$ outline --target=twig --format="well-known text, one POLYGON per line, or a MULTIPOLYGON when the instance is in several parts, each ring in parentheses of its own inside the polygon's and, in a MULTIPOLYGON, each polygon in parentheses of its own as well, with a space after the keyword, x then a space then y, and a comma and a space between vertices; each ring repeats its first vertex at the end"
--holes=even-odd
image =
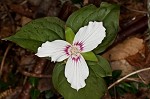
POLYGON ((2 71, 5 61, 7 55, 9 50, 12 46, 13 44, 12 43, 7 46, 9 47, 7 47, 2 60, 1 62, 0 71, 0 77, 2 75, 2 71))
POLYGON ((45 75, 33 73, 28 72, 23 70, 19 70, 23 75, 32 77, 43 78, 51 78, 53 76, 49 75, 45 75))
POLYGON ((122 6, 128 10, 139 13, 147 14, 147 11, 142 11, 134 9, 132 9, 124 6, 122 6))
POLYGON ((146 84, 147 84, 144 80, 139 74, 138 76, 143 83, 146 84))
POLYGON ((12 95, 12 94, 16 94, 21 91, 21 87, 17 87, 14 89, 10 88, 6 90, 5 91, 0 93, 0 99, 3 99, 12 95))
POLYGON ((12 4, 10 5, 8 5, 12 11, 21 15, 25 16, 29 18, 33 18, 33 13, 28 10, 25 9, 22 5, 12 4))
POLYGON ((150 67, 142 69, 141 69, 131 73, 123 77, 112 84, 108 87, 108 90, 112 88, 112 87, 116 85, 127 78, 135 74, 145 71, 150 70, 150 67))
POLYGON ((119 43, 126 39, 128 37, 137 33, 143 33, 143 30, 144 32, 147 28, 148 30, 148 20, 147 16, 144 16, 136 22, 134 23, 130 26, 123 30, 119 32, 116 40, 113 45, 117 43, 119 43))
POLYGON ((141 79, 137 78, 126 78, 126 81, 130 81, 137 82, 142 82, 141 79))

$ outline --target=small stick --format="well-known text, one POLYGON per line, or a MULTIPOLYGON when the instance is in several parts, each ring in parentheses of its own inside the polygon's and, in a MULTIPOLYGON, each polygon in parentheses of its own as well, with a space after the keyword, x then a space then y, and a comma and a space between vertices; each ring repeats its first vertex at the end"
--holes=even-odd
POLYGON ((0 77, 2 75, 2 71, 5 61, 6 57, 8 53, 8 52, 12 46, 13 44, 12 43, 7 46, 9 47, 7 47, 2 60, 0 68, 0 77))
POLYGON ((112 87, 116 85, 127 78, 135 74, 145 71, 150 70, 150 67, 142 69, 141 69, 131 73, 123 77, 112 84, 108 87, 108 90, 112 88, 112 87))
POLYGON ((19 70, 23 75, 31 77, 44 78, 51 78, 53 76, 49 75, 46 75, 33 73, 28 72, 23 70, 19 70))

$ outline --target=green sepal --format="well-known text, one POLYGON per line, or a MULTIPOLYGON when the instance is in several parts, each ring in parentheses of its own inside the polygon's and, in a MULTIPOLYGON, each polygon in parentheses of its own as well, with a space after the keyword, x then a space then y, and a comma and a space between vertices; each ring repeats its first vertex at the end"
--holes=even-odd
POLYGON ((65 30, 65 35, 66 41, 72 44, 74 39, 75 35, 72 29, 68 27, 66 27, 65 30))
POLYGON ((95 54, 91 51, 89 52, 81 53, 85 60, 92 61, 98 61, 98 60, 95 54))

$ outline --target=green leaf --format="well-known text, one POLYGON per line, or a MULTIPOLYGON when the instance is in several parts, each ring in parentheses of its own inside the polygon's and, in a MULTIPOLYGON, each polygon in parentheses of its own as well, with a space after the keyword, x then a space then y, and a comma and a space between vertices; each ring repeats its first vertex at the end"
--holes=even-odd
POLYGON ((92 61, 96 61, 97 63, 98 60, 95 54, 91 51, 90 52, 82 53, 81 53, 85 60, 92 61))
POLYGON ((125 82, 121 82, 123 83, 119 84, 119 88, 120 87, 126 91, 126 92, 130 92, 132 87, 131 85, 125 82))
POLYGON ((112 75, 112 71, 110 65, 107 60, 100 56, 97 56, 98 62, 87 61, 88 65, 93 71, 97 77, 102 77, 111 76, 112 75))
POLYGON ((32 99, 38 99, 39 95, 40 95, 40 91, 38 89, 32 88, 30 92, 31 98, 32 99))
POLYGON ((106 48, 112 44, 116 37, 118 31, 119 25, 119 12, 120 14, 119 6, 117 5, 113 5, 105 3, 101 3, 103 4, 101 6, 105 8, 107 8, 108 11, 110 11, 105 17, 103 20, 104 24, 105 28, 106 26, 106 31, 107 35, 103 41, 103 43, 98 46, 94 51, 97 53, 103 52, 106 48))
POLYGON ((67 20, 66 25, 71 28, 74 32, 75 33, 77 33, 78 30, 85 25, 88 25, 83 23, 85 19, 93 13, 95 13, 93 12, 97 9, 96 6, 92 5, 88 5, 90 6, 86 6, 82 8, 77 11, 76 11, 72 14, 71 14, 67 20))
POLYGON ((105 29, 106 27, 106 36, 103 41, 94 51, 94 52, 98 54, 99 53, 103 52, 109 45, 111 45, 115 38, 118 31, 119 23, 119 7, 118 5, 105 3, 103 2, 99 8, 96 8, 94 5, 90 5, 82 8, 72 14, 68 19, 66 23, 68 27, 72 28, 74 32, 74 33, 78 33, 77 32, 81 27, 85 26, 91 21, 98 21, 98 22, 102 21, 104 24, 105 29))
POLYGON ((42 18, 34 20, 24 26, 14 35, 4 39, 4 40, 8 40, 16 43, 22 47, 32 51, 36 52, 38 47, 42 45, 41 44, 47 41, 52 41, 58 39, 65 39, 64 35, 65 31, 64 32, 65 23, 59 19, 55 17, 44 17, 46 18, 42 18))
POLYGON ((88 69, 90 70, 90 74, 88 78, 86 80, 86 86, 78 91, 70 87, 72 86, 67 82, 66 76, 65 78, 64 73, 65 64, 63 63, 57 63, 55 67, 54 66, 53 74, 52 78, 54 86, 57 90, 64 98, 65 99, 100 99, 105 93, 106 89, 106 85, 103 79, 104 78, 98 77, 96 77, 95 73, 91 70, 93 69, 88 69))
POLYGON ((30 77, 29 80, 30 84, 34 87, 36 87, 38 85, 39 79, 40 78, 30 77))
POLYGON ((70 43, 71 45, 73 43, 74 37, 75 35, 72 29, 68 27, 65 28, 65 33, 66 41, 70 43))

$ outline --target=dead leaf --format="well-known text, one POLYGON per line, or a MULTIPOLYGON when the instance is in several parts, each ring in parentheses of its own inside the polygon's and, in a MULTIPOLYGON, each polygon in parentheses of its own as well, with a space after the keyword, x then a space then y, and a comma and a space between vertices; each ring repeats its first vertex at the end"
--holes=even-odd
POLYGON ((24 15, 21 19, 21 25, 23 26, 32 20, 33 19, 31 19, 27 17, 24 17, 24 15))
MULTIPOLYGON (((133 68, 134 66, 137 70, 140 69, 141 69, 149 67, 150 61, 150 52, 148 48, 146 47, 144 48, 146 49, 141 52, 143 53, 138 53, 127 58, 126 59, 129 63, 130 64, 131 64, 133 68)), ((150 70, 149 70, 147 71, 146 71, 139 73, 138 74, 144 83, 146 84, 150 83, 150 77, 149 73, 150 75, 150 70)))
POLYGON ((12 5, 9 5, 10 9, 15 12, 21 15, 26 16, 32 18, 33 17, 33 13, 30 11, 32 10, 30 10, 25 7, 21 5, 14 4, 10 4, 12 5))
POLYGON ((107 59, 112 61, 121 60, 127 58, 129 56, 134 55, 139 52, 139 51, 143 49, 144 45, 143 43, 143 39, 140 39, 136 37, 135 37, 128 39, 123 42, 124 43, 119 44, 111 49, 105 53, 104 52, 103 57, 107 58, 107 59))
POLYGON ((9 36, 12 35, 11 27, 7 27, 3 26, 0 30, 0 37, 1 39, 9 36))
POLYGON ((113 70, 122 70, 122 72, 121 76, 127 75, 128 74, 134 71, 136 69, 132 66, 124 59, 125 60, 120 60, 111 62, 112 71, 113 70))
POLYGON ((143 68, 141 66, 145 64, 145 57, 139 53, 136 54, 128 57, 126 59, 129 63, 130 64, 133 66, 134 66, 138 69, 143 68))
POLYGON ((137 53, 138 53, 144 48, 143 39, 140 39, 136 37, 131 37, 133 38, 130 38, 126 40, 122 43, 117 45, 105 53, 104 52, 103 57, 107 58, 110 62, 111 60, 111 64, 112 70, 122 70, 122 76, 126 75, 136 70, 137 69, 126 61, 127 56, 128 57, 134 55, 137 53))

